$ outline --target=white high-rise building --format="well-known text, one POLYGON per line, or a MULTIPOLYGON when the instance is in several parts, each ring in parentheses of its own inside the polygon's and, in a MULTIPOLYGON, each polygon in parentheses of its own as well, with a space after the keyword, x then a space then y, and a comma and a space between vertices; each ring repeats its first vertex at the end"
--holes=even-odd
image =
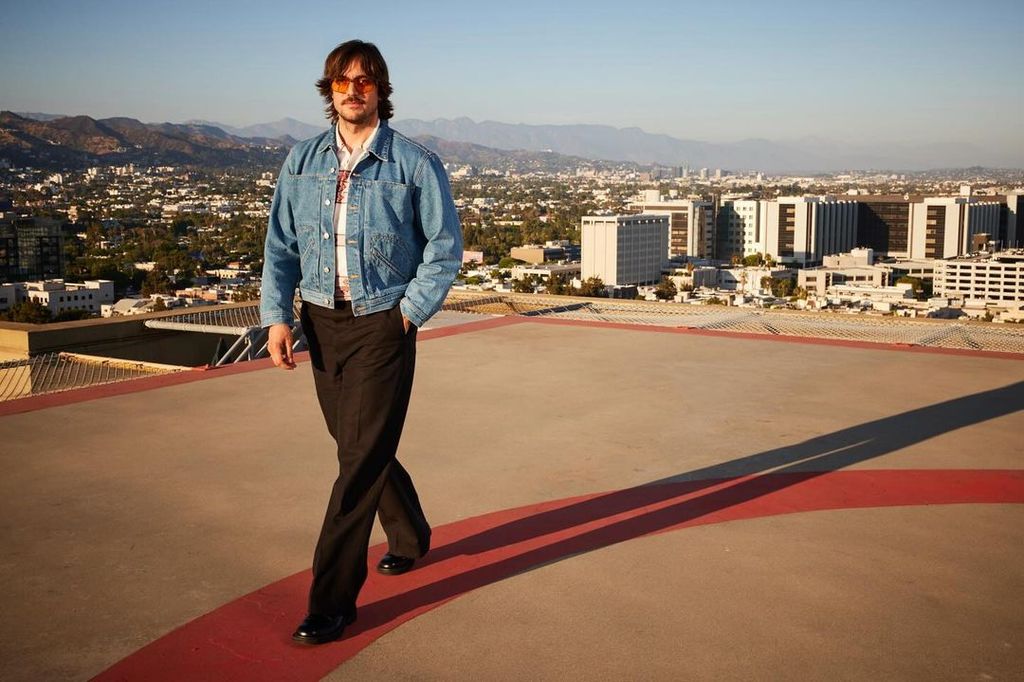
POLYGON ((723 260, 735 255, 743 257, 767 252, 761 218, 763 202, 752 199, 729 197, 723 197, 718 211, 717 220, 720 227, 720 235, 715 256, 723 260))
POLYGON ((642 213, 650 215, 664 215, 669 217, 669 239, 666 252, 668 258, 688 257, 705 258, 714 256, 715 211, 713 203, 697 199, 667 199, 654 192, 645 192, 642 196, 639 208, 642 213))
POLYGON ((667 215, 638 214, 613 216, 585 216, 581 219, 582 255, 582 280, 597 276, 607 285, 629 285, 653 283, 660 281, 668 247, 669 219, 667 215))
POLYGON ((973 236, 980 234, 988 234, 996 240, 1000 232, 1000 214, 1003 209, 1001 201, 983 201, 978 197, 959 196, 955 197, 932 197, 911 205, 909 246, 911 258, 952 258, 971 253, 973 236))
POLYGON ((774 200, 762 202, 762 213, 765 232, 764 251, 780 262, 798 264, 804 266, 821 263, 824 256, 849 251, 856 246, 857 202, 837 200, 830 196, 806 196, 802 197, 781 197, 774 200))

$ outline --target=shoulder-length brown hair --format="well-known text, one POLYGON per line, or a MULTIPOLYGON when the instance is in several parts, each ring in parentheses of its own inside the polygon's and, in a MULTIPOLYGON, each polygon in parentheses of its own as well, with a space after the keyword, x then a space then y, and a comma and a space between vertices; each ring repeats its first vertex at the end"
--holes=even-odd
POLYGON ((393 106, 389 98, 393 91, 390 83, 387 65, 380 51, 374 44, 358 40, 350 40, 339 45, 331 51, 325 60, 323 76, 316 82, 316 86, 326 105, 325 112, 327 118, 336 123, 339 117, 333 104, 332 89, 332 81, 341 78, 349 65, 356 61, 360 63, 367 76, 376 83, 379 101, 378 108, 379 119, 387 120, 393 116, 393 106))

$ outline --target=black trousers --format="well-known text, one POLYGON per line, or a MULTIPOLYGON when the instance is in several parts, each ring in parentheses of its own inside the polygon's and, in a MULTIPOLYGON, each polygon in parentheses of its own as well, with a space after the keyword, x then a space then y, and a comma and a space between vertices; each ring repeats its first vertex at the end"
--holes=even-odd
POLYGON ((348 302, 339 302, 334 310, 303 303, 300 316, 308 344, 317 396, 328 428, 337 445, 339 475, 334 483, 313 560, 313 578, 309 598, 309 613, 327 615, 354 614, 356 598, 367 576, 367 551, 375 512, 379 515, 391 553, 417 558, 428 552, 431 533, 411 478, 395 457, 406 415, 413 381, 417 333, 414 326, 405 334, 401 312, 397 306, 387 311, 356 317, 348 302))

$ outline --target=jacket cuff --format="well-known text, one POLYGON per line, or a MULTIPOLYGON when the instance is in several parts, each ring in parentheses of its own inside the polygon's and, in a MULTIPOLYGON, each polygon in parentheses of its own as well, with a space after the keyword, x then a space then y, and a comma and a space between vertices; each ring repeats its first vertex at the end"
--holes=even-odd
POLYGON ((261 316, 261 327, 266 328, 275 324, 287 324, 290 328, 294 323, 294 319, 288 318, 280 314, 266 314, 261 316))
POLYGON ((410 302, 408 298, 403 298, 400 302, 399 306, 402 313, 408 319, 418 328, 422 328, 430 317, 426 315, 410 302))

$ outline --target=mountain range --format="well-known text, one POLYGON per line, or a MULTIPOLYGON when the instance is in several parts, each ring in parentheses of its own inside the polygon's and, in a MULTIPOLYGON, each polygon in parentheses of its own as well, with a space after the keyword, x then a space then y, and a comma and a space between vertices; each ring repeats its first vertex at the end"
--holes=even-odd
MULTIPOLYGON (((427 146, 447 144, 443 158, 449 162, 485 165, 484 159, 510 167, 543 167, 585 159, 698 168, 776 172, 828 172, 848 170, 912 170, 975 166, 1024 168, 1024 150, 1011 148, 989 149, 954 143, 919 145, 848 144, 818 137, 808 137, 786 141, 751 139, 730 143, 713 143, 645 132, 638 128, 617 128, 601 125, 526 125, 456 118, 432 120, 404 119, 391 122, 394 128, 412 137, 432 141, 427 146), (537 153, 561 155, 541 157, 537 153)), ((195 120, 180 124, 134 124, 179 140, 188 139, 195 148, 178 150, 184 157, 201 158, 212 155, 201 151, 213 144, 213 150, 234 147, 236 157, 247 142, 260 146, 289 145, 323 131, 327 124, 314 125, 290 118, 240 128, 216 122, 195 120)), ((66 129, 72 121, 89 117, 56 118, 55 114, 24 114, 20 117, 66 129)), ((0 156, 10 156, 1 130, 0 156)), ((217 151, 212 157, 227 159, 233 155, 217 151)), ((103 119, 96 123, 129 121, 133 119, 103 119)), ((174 145, 167 144, 162 152, 169 153, 174 145)))
POLYGON ((2 110, 0 114, 0 159, 6 159, 11 165, 50 168, 71 168, 102 164, 176 165, 190 164, 220 167, 243 165, 278 167, 289 147, 283 140, 263 138, 244 138, 232 135, 215 126, 165 123, 143 123, 135 119, 119 117, 96 120, 87 116, 56 117, 49 120, 37 120, 2 110))
POLYGON ((807 137, 786 141, 747 139, 732 143, 712 143, 649 133, 637 128, 617 128, 601 125, 524 125, 456 118, 427 121, 412 119, 396 121, 393 127, 412 136, 431 135, 447 140, 473 143, 501 149, 544 150, 585 158, 699 168, 777 172, 824 172, 873 169, 910 170, 971 166, 1024 167, 1024 150, 1008 148, 995 150, 954 143, 920 144, 849 144, 817 137, 807 137))
POLYGON ((327 123, 317 126, 302 122, 292 118, 284 118, 274 122, 250 125, 245 127, 236 127, 216 122, 200 120, 188 120, 186 124, 218 127, 228 133, 243 138, 273 138, 277 139, 288 138, 297 141, 311 137, 321 132, 327 127, 327 123))
MULTIPOLYGON (((184 124, 145 123, 129 118, 94 119, 87 116, 61 116, 49 114, 18 114, 0 111, 0 160, 15 166, 30 166, 55 169, 134 163, 140 165, 175 165, 188 164, 221 167, 244 165, 277 170, 290 147, 298 140, 309 137, 325 129, 290 119, 240 129, 206 121, 191 121, 184 124)), ((548 152, 506 151, 469 143, 445 140, 424 134, 416 139, 451 163, 523 171, 555 171, 575 168, 590 161, 548 152)))

